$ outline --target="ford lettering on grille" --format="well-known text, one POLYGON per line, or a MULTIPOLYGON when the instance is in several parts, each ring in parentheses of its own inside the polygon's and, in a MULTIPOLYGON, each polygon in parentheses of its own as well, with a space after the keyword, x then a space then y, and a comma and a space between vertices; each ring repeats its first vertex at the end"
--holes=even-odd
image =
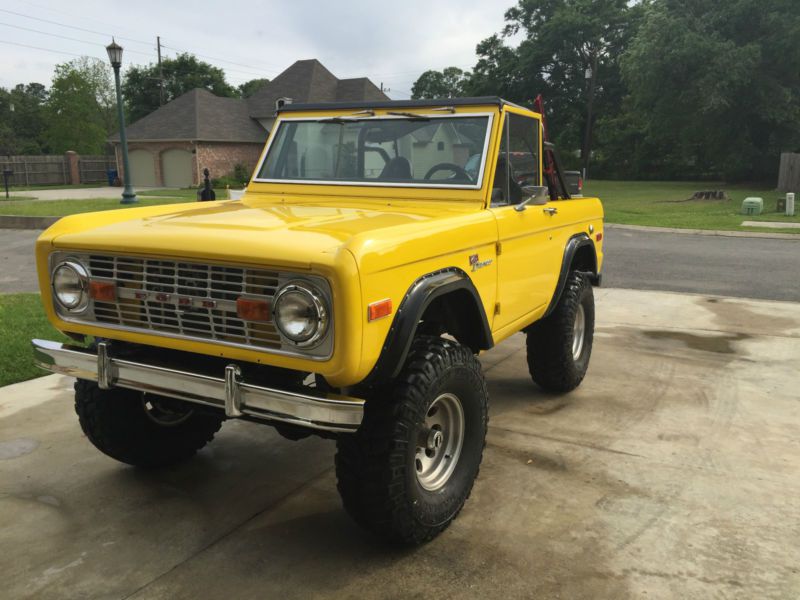
POLYGON ((266 348, 281 348, 281 340, 273 322, 247 322, 238 317, 236 306, 236 299, 243 296, 272 300, 278 285, 279 273, 266 270, 159 259, 149 259, 132 257, 89 255, 88 262, 91 277, 114 282, 117 286, 117 302, 94 301, 94 321, 131 328, 148 330, 266 348))

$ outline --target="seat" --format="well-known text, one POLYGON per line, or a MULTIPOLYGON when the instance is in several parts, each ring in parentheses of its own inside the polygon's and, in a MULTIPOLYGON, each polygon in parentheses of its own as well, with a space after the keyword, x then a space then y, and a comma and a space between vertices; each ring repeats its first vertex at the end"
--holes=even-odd
POLYGON ((400 156, 390 159, 385 165, 378 178, 382 180, 408 180, 412 179, 410 162, 405 157, 400 156))
POLYGON ((504 180, 507 170, 507 161, 504 155, 499 155, 493 183, 492 199, 491 201, 492 205, 497 206, 507 204, 518 204, 522 199, 524 195, 522 188, 515 179, 512 166, 509 176, 509 191, 510 199, 502 198, 504 187, 504 180), (496 196, 498 190, 502 199, 497 199, 496 196))

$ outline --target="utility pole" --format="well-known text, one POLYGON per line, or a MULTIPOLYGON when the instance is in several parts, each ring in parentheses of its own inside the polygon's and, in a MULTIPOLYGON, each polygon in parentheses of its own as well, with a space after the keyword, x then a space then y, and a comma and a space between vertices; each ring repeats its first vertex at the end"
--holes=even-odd
POLYGON ((589 79, 589 84, 587 104, 587 116, 584 141, 582 152, 583 166, 583 176, 584 180, 588 181, 588 171, 591 148, 592 115, 598 64, 598 52, 594 53, 592 65, 587 70, 587 79, 589 79))
POLYGON ((383 94, 384 93, 391 91, 390 88, 386 87, 385 89, 383 82, 380 82, 380 90, 383 94))
POLYGON ((157 49, 158 57, 159 79, 160 105, 163 106, 164 104, 164 81, 162 65, 161 48, 160 36, 157 36, 157 49))

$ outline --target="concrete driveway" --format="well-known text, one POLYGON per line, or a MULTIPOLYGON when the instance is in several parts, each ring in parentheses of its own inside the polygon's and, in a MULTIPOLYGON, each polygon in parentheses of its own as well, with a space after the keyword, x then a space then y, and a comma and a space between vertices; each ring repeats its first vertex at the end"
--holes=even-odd
POLYGON ((480 476, 463 513, 443 535, 421 549, 401 550, 384 547, 354 526, 340 509, 332 467, 334 442, 321 440, 285 441, 270 428, 242 422, 226 422, 216 441, 186 465, 157 472, 138 471, 105 458, 83 438, 71 405, 70 380, 56 375, 3 389, 0 403, 0 575, 7 598, 592 598, 795 598, 800 596, 800 423, 797 373, 800 362, 800 308, 798 304, 600 288, 596 339, 591 368, 581 389, 558 398, 539 393, 527 376, 521 334, 482 356, 491 394, 490 429, 480 476))

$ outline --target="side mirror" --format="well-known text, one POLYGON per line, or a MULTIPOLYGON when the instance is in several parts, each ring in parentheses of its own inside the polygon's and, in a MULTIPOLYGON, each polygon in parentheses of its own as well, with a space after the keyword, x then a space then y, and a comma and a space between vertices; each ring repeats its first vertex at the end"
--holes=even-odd
POLYGON ((528 205, 543 205, 547 203, 549 199, 549 190, 547 186, 522 186, 522 190, 525 196, 521 202, 514 206, 515 211, 520 212, 524 211, 528 205))

